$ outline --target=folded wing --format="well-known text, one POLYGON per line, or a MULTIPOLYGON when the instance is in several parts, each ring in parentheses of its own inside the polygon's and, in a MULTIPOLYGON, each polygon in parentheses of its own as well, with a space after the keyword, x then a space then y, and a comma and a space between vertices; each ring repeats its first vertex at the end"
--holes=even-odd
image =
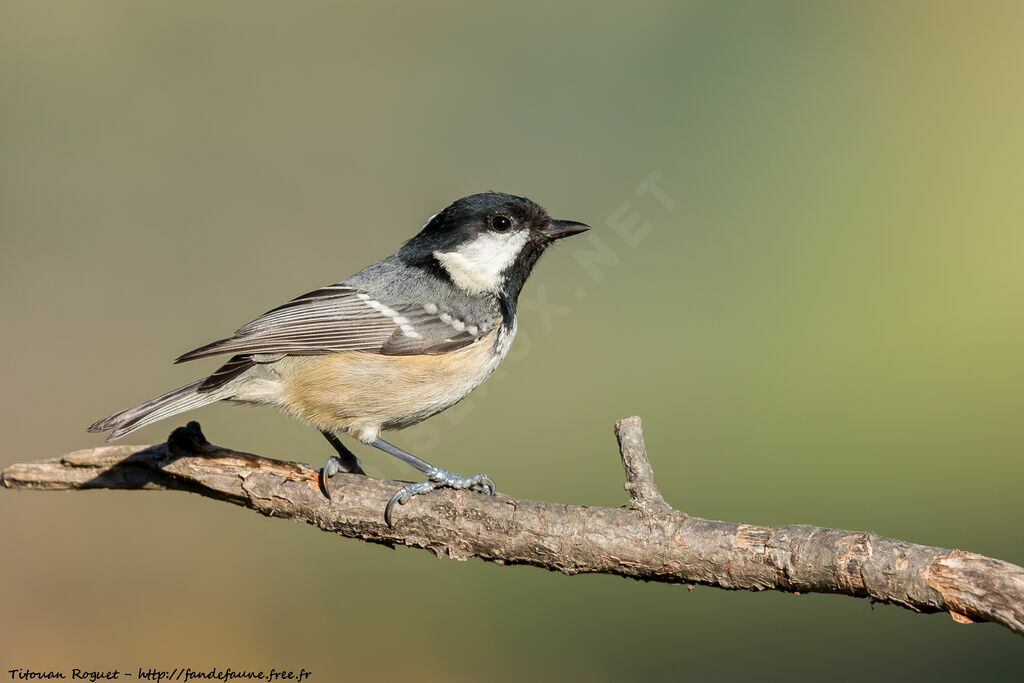
POLYGON ((353 287, 337 284, 318 289, 296 298, 268 312, 237 330, 232 337, 216 341, 183 354, 174 362, 181 362, 219 355, 234 354, 231 359, 203 382, 198 391, 204 392, 218 388, 259 362, 272 362, 286 355, 311 355, 350 351, 364 351, 392 355, 427 354, 445 353, 470 344, 484 336, 493 326, 493 319, 488 316, 486 320, 468 320, 455 314, 418 304, 393 307, 377 301, 367 293, 353 287))

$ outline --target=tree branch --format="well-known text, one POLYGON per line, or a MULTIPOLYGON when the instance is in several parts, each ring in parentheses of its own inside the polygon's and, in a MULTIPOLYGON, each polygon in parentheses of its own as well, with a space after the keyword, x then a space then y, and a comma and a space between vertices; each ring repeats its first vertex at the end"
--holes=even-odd
POLYGON ((0 476, 4 488, 55 490, 100 488, 182 490, 248 507, 266 515, 303 521, 329 532, 377 543, 423 548, 458 559, 475 557, 501 564, 527 564, 569 574, 608 573, 641 580, 736 589, 843 594, 901 606, 919 612, 949 612, 957 622, 992 621, 1024 636, 1024 569, 1010 563, 959 550, 919 545, 870 533, 800 525, 766 527, 699 519, 670 508, 657 489, 645 450, 639 417, 618 421, 615 426, 631 499, 631 507, 611 508, 528 501, 445 489, 416 497, 396 510, 394 529, 385 524, 382 510, 400 483, 358 475, 338 474, 332 481, 334 499, 328 502, 318 489, 317 470, 300 463, 280 461, 209 445, 196 422, 175 430, 166 443, 153 446, 109 446, 77 451, 56 459, 9 466, 0 476))

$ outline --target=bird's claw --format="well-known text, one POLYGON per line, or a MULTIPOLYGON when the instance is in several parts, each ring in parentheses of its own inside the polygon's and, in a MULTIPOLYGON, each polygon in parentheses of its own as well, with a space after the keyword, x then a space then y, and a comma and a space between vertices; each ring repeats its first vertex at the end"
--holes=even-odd
POLYGON ((392 519, 392 512, 396 503, 404 505, 413 497, 443 487, 469 490, 494 496, 496 489, 493 480, 485 474, 480 473, 470 477, 466 477, 452 473, 441 468, 434 468, 428 475, 428 481, 407 484, 400 488, 389 501, 385 509, 384 518, 389 527, 393 526, 392 519))
POLYGON ((330 478, 340 472, 358 473, 363 474, 358 458, 355 460, 354 467, 347 468, 341 459, 335 455, 331 455, 319 472, 318 478, 321 491, 328 499, 331 499, 330 478))

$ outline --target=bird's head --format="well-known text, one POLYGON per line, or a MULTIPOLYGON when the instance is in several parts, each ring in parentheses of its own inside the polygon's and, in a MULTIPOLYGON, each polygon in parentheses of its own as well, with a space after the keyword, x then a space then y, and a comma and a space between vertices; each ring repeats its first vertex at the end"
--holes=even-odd
POLYGON ((439 269, 458 287, 470 295, 503 294, 516 298, 539 257, 554 241, 589 230, 589 226, 575 221, 551 219, 543 208, 527 198, 502 193, 490 192, 468 196, 458 200, 428 220, 420 232, 398 251, 398 256, 408 262, 439 269))

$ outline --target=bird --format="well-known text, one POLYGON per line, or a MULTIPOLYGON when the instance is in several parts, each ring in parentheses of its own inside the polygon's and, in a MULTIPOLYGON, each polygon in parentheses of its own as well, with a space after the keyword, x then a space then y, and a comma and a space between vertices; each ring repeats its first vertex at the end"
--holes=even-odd
POLYGON ((485 474, 465 477, 429 463, 380 438, 382 431, 403 429, 438 414, 466 397, 494 371, 507 353, 518 329, 517 302, 524 285, 541 255, 556 241, 588 230, 590 226, 577 221, 552 219, 544 208, 528 198, 499 192, 487 192, 460 198, 427 220, 419 232, 392 254, 341 281, 298 296, 237 329, 232 336, 201 346, 178 357, 176 363, 218 356, 230 356, 213 374, 92 423, 88 432, 108 433, 109 442, 159 420, 219 401, 239 404, 272 406, 319 430, 335 450, 318 473, 321 491, 330 500, 330 479, 339 472, 365 474, 359 459, 339 438, 344 435, 388 453, 425 474, 427 480, 403 485, 385 506, 384 520, 393 527, 393 507, 442 486, 495 495, 494 481, 485 474))

